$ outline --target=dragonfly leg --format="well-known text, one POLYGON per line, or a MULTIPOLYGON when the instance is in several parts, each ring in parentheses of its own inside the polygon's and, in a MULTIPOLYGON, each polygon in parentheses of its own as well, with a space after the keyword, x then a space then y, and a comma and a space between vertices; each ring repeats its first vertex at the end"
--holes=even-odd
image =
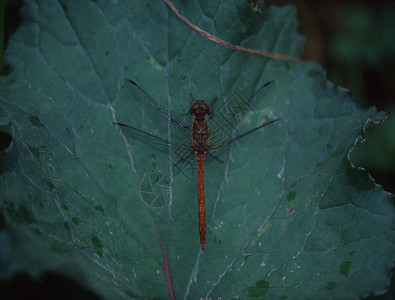
POLYGON ((215 102, 216 102, 218 98, 216 96, 211 103, 210 106, 210 110, 207 120, 209 120, 213 119, 214 115, 214 110, 215 112, 214 108, 215 102))

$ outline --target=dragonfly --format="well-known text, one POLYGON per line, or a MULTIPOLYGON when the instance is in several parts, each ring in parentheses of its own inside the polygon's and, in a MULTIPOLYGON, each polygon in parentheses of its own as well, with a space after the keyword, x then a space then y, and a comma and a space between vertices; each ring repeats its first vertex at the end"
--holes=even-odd
POLYGON ((189 112, 192 117, 192 124, 186 125, 169 110, 162 105, 156 100, 145 90, 134 81, 126 79, 126 82, 135 100, 139 102, 147 112, 151 113, 153 120, 162 122, 160 129, 162 135, 150 133, 133 126, 118 122, 114 122, 126 136, 152 146, 171 153, 173 163, 177 168, 182 169, 184 165, 192 160, 196 160, 197 167, 198 187, 198 221, 201 249, 205 251, 206 237, 206 224, 204 178, 204 171, 205 161, 216 160, 221 161, 218 156, 223 150, 230 146, 232 142, 252 133, 279 120, 280 119, 274 119, 268 122, 266 117, 262 124, 237 136, 233 137, 233 133, 238 123, 248 111, 254 110, 250 103, 268 87, 273 81, 268 82, 258 89, 252 96, 245 100, 236 93, 231 97, 227 99, 217 112, 211 109, 209 105, 202 99, 197 99, 190 105, 189 112), (171 139, 169 133, 169 128, 171 133, 171 139))

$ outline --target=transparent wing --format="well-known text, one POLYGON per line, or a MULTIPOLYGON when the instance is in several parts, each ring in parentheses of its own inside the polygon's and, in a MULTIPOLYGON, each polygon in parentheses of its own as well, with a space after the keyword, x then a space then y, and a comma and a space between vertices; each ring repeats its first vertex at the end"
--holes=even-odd
POLYGON ((182 144, 168 140, 141 130, 137 128, 121 123, 115 122, 114 125, 118 126, 125 136, 132 138, 132 140, 137 140, 156 149, 165 153, 170 153, 171 161, 173 165, 177 167, 181 172, 181 169, 189 165, 195 165, 191 161, 194 157, 193 149, 191 145, 182 144))
POLYGON ((190 126, 184 126, 182 122, 177 119, 170 111, 165 108, 148 93, 136 83, 130 80, 124 80, 128 87, 128 91, 131 97, 131 101, 137 101, 146 115, 159 126, 155 128, 159 133, 159 135, 152 134, 136 127, 119 122, 114 122, 113 124, 119 127, 123 134, 132 140, 137 140, 157 150, 170 154, 170 157, 173 164, 178 164, 185 165, 193 156, 191 130, 190 126))
POLYGON ((131 96, 131 101, 137 101, 147 115, 157 124, 159 128, 156 128, 163 134, 167 134, 169 128, 173 139, 177 142, 181 144, 188 142, 191 143, 191 137, 190 126, 186 126, 176 117, 167 109, 163 106, 157 101, 147 92, 135 82, 129 79, 125 79, 125 83, 128 91, 131 96))
POLYGON ((230 145, 230 143, 236 140, 238 140, 245 136, 262 128, 273 123, 278 121, 280 119, 276 119, 266 122, 266 119, 265 119, 263 124, 250 130, 228 140, 224 140, 223 142, 216 144, 212 145, 210 149, 213 153, 222 151, 223 150, 230 145))
POLYGON ((239 136, 232 138, 232 134, 237 125, 247 112, 255 110, 254 109, 253 101, 254 103, 258 97, 263 97, 263 92, 267 90, 267 87, 274 81, 270 81, 261 86, 254 94, 247 99, 245 99, 236 92, 229 97, 219 108, 214 110, 214 117, 209 121, 211 129, 210 132, 210 149, 213 153, 222 151, 224 148, 228 147, 231 142, 237 139, 272 123, 276 121, 264 122, 263 124, 239 136))

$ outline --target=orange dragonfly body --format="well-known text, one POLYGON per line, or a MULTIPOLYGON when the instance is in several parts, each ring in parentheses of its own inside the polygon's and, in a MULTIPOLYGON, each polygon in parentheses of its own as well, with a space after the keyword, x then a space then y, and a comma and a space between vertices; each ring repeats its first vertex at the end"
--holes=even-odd
POLYGON ((197 159, 198 179, 198 208, 199 228, 200 242, 203 251, 205 249, 206 235, 205 203, 204 186, 204 160, 206 152, 209 151, 209 126, 207 122, 207 118, 209 117, 210 110, 208 105, 202 100, 197 100, 191 105, 190 112, 194 119, 192 127, 193 149, 197 159))
POLYGON ((246 101, 238 97, 225 102, 216 121, 215 121, 209 106, 204 100, 199 99, 194 101, 190 107, 190 113, 193 117, 193 121, 192 126, 185 126, 169 111, 160 104, 143 89, 139 86, 134 81, 128 80, 136 99, 140 100, 142 104, 154 113, 154 118, 165 119, 174 133, 172 140, 143 131, 135 127, 121 123, 115 122, 125 134, 132 137, 155 146, 158 146, 167 151, 171 151, 179 159, 175 159, 176 166, 180 163, 188 161, 191 157, 196 156, 198 179, 198 207, 199 229, 201 248, 204 251, 206 242, 206 225, 205 204, 204 181, 204 173, 205 157, 217 159, 216 155, 228 146, 233 141, 259 129, 278 120, 276 119, 266 122, 236 137, 231 137, 237 123, 237 119, 247 110, 252 109, 250 105, 251 100, 259 94, 270 82, 261 87, 257 92, 246 101), (213 122, 211 130, 208 123, 213 122))

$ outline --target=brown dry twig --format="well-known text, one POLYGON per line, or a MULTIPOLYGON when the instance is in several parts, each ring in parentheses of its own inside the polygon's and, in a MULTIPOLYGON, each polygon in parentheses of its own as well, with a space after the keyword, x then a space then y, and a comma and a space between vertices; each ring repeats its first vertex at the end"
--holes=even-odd
POLYGON ((296 57, 285 55, 275 53, 267 51, 261 50, 250 49, 231 44, 220 39, 203 30, 190 22, 189 20, 179 13, 179 12, 169 0, 163 0, 167 5, 174 13, 177 17, 185 23, 192 29, 201 35, 206 38, 227 48, 237 51, 252 54, 258 55, 278 60, 295 61, 303 61, 303 59, 296 57))

